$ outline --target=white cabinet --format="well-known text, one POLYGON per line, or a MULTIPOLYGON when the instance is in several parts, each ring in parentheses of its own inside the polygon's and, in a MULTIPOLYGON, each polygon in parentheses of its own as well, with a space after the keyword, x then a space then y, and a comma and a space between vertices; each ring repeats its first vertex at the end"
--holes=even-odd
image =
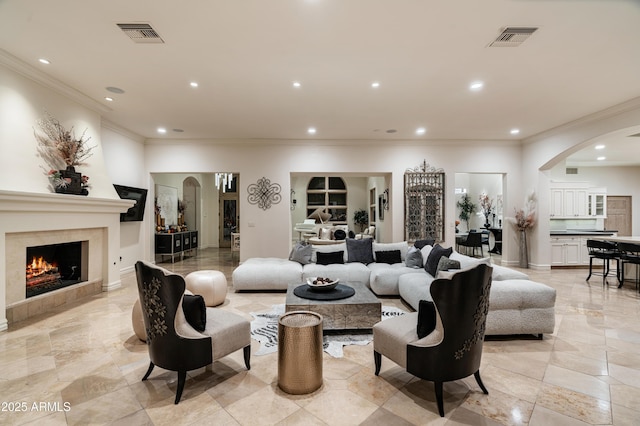
POLYGON ((568 182, 555 182, 551 184, 550 203, 550 219, 571 219, 596 218, 606 218, 606 188, 597 188, 589 187, 588 183, 584 182, 566 183, 568 182))
POLYGON ((588 211, 590 216, 600 218, 606 218, 606 193, 589 193, 588 211))
POLYGON ((551 266, 577 266, 583 264, 582 261, 583 256, 582 253, 583 248, 582 245, 581 237, 578 236, 574 237, 551 237, 551 266))

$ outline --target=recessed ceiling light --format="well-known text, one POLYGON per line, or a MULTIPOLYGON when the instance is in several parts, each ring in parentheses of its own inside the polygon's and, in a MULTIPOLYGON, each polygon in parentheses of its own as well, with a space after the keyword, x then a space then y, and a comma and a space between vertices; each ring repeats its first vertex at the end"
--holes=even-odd
POLYGON ((520 130, 518 129, 513 129, 509 132, 513 135, 519 134, 520 132, 520 130))
POLYGON ((49 63, 50 65, 50 61, 44 58, 40 58, 39 61, 40 63, 48 65, 49 63))
POLYGON ((597 150, 601 150, 605 148, 605 145, 596 145, 595 148, 597 150))
POLYGON ((601 161, 606 160, 606 157, 602 156, 596 158, 598 159, 596 160, 601 161))
POLYGON ((316 129, 313 127, 309 127, 311 128, 308 128, 307 132, 309 133, 307 134, 316 134, 316 129))
POLYGON ((157 127, 157 132, 163 134, 165 134, 167 132, 166 128, 159 127, 158 129, 157 127))
POLYGON ((111 102, 113 101, 113 98, 109 97, 105 97, 105 100, 111 102))
POLYGON ((295 81, 292 83, 293 87, 298 88, 302 87, 301 86, 301 83, 297 81, 295 81))
POLYGON ((476 82, 471 83, 470 87, 469 85, 470 90, 477 91, 483 88, 484 84, 484 83, 480 81, 476 81, 476 82))
POLYGON ((190 86, 194 88, 196 88, 200 85, 197 82, 193 81, 191 83, 190 81, 190 86))
POLYGON ((419 127, 421 128, 416 129, 415 133, 418 135, 424 135, 426 133, 426 129, 423 127, 419 127))
POLYGON ((125 93, 125 91, 124 90, 117 87, 110 86, 105 88, 107 89, 106 90, 112 93, 121 94, 125 93))
POLYGON ((378 88, 380 87, 380 83, 378 82, 373 82, 371 85, 372 88, 378 88))

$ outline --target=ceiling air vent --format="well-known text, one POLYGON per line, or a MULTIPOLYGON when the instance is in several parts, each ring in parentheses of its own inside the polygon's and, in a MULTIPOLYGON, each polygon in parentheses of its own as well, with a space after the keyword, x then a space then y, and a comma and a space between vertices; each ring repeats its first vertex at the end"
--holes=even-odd
POLYGON ((129 24, 123 23, 117 25, 127 36, 137 43, 164 43, 163 39, 159 35, 149 24, 141 23, 137 23, 129 24))
POLYGON ((566 175, 577 175, 578 173, 578 168, 572 167, 567 167, 566 170, 566 175))
POLYGON ((538 28, 534 27, 506 27, 502 32, 494 41, 490 43, 489 47, 514 47, 518 46, 530 37, 538 28))

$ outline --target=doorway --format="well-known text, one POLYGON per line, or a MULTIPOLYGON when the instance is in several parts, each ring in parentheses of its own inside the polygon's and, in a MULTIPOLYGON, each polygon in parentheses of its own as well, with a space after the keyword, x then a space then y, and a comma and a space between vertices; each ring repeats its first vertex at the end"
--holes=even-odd
POLYGON ((604 225, 605 229, 617 230, 617 236, 632 236, 632 203, 632 196, 607 196, 606 218, 604 221, 604 225))
POLYGON ((223 190, 221 187, 219 194, 219 248, 231 248, 232 234, 238 232, 239 218, 239 199, 237 190, 238 186, 238 176, 234 174, 231 180, 231 184, 223 190))

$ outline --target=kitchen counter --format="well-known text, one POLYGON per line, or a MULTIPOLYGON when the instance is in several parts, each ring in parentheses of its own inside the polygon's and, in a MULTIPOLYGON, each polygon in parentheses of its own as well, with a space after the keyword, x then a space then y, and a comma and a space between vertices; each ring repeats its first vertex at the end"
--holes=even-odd
POLYGON ((550 231, 550 236, 583 236, 581 235, 588 236, 611 236, 617 233, 617 230, 558 230, 556 231, 550 231))

